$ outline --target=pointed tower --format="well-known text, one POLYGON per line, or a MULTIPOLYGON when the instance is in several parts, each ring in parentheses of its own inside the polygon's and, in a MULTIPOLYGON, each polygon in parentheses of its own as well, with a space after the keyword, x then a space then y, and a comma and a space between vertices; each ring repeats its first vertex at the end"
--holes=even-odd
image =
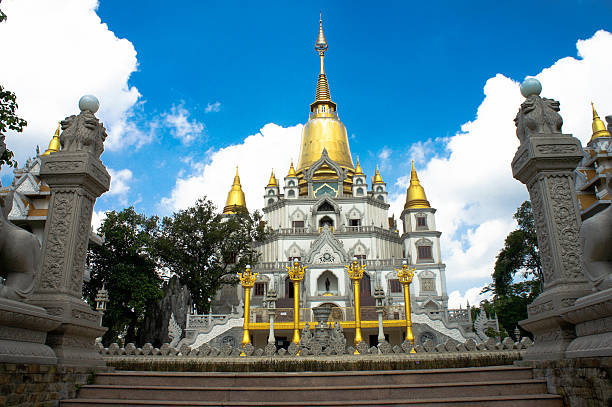
POLYGON ((287 175, 284 179, 284 197, 287 199, 296 199, 299 195, 299 191, 298 184, 299 180, 292 161, 291 160, 291 165, 287 175))
POLYGON ((61 123, 60 125, 59 123, 55 133, 50 142, 48 149, 40 156, 46 156, 54 152, 59 152, 61 148, 60 139, 59 139, 61 127, 61 123))
POLYGON ((372 194, 375 199, 382 202, 387 202, 387 197, 386 184, 381 177, 378 165, 377 165, 375 174, 372 181, 372 194))
POLYGON ((589 144, 599 138, 605 137, 610 138, 611 136, 607 129, 605 125, 598 115, 595 109, 593 102, 591 102, 593 115, 592 130, 593 131, 592 136, 589 142, 589 144))
POLYGON ((231 188, 228 194, 225 207, 224 206, 223 214, 229 215, 230 214, 235 214, 243 210, 247 210, 246 204, 245 195, 241 187, 240 179, 238 171, 238 167, 236 167, 236 174, 231 188))
MULTIPOLYGON (((307 182, 303 177, 310 167, 322 157, 322 150, 326 149, 331 160, 347 171, 347 177, 344 183, 344 193, 348 195, 352 193, 351 185, 354 168, 349 146, 346 128, 338 117, 336 104, 332 101, 324 66, 324 57, 328 47, 323 31, 322 20, 320 20, 319 33, 315 46, 320 58, 320 72, 318 77, 315 100, 310 106, 310 114, 308 122, 304 126, 302 134, 302 140, 297 170, 297 174, 300 181, 300 195, 304 196, 308 194, 307 182)), ((330 178, 327 169, 322 169, 320 176, 330 178)), ((336 174, 337 178, 341 174, 336 174)))
POLYGON ((352 191, 354 197, 365 196, 367 195, 367 183, 366 176, 363 171, 360 165, 359 159, 358 157, 353 180, 352 191))
POLYGON ((401 217, 404 229, 402 237, 404 256, 409 258, 411 267, 416 268, 413 284, 416 296, 421 299, 418 303, 425 308, 436 308, 433 306, 447 308, 447 298, 445 268, 441 258, 440 243, 441 232, 436 230, 435 217, 436 209, 432 208, 426 197, 424 189, 420 183, 413 162, 410 183, 406 193, 406 202, 401 217))
POLYGON ((273 169, 268 183, 265 189, 264 202, 264 206, 268 206, 273 204, 280 199, 280 191, 279 186, 274 174, 273 169))

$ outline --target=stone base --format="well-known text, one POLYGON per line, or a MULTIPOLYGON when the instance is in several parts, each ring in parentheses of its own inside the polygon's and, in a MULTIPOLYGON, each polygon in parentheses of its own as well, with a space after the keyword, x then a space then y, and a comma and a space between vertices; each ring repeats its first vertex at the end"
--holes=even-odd
POLYGON ((576 299, 588 293, 586 284, 578 285, 560 284, 539 295, 533 303, 528 306, 528 319, 519 322, 522 328, 534 334, 534 345, 527 350, 524 356, 525 360, 548 360, 563 359, 568 346, 576 338, 574 327, 572 323, 563 318, 563 312, 575 303, 576 299))
POLYGON ((55 299, 51 296, 42 295, 36 298, 35 302, 44 304, 48 311, 59 318, 60 323, 57 328, 48 333, 46 343, 52 348, 56 355, 58 364, 68 366, 86 366, 91 368, 104 367, 105 364, 95 346, 95 339, 103 335, 107 328, 100 327, 101 313, 91 309, 89 305, 80 300, 69 298, 60 294, 55 299))
POLYGON ((45 344, 48 332, 60 326, 60 319, 50 315, 43 308, 12 300, 0 298, 0 362, 17 363, 56 364, 57 357, 51 348, 45 344))
POLYGON ((566 357, 570 358, 583 357, 595 357, 612 356, 612 288, 604 291, 598 292, 581 298, 576 301, 575 305, 566 310, 563 316, 566 320, 576 325, 576 338, 569 345, 566 352, 566 357))

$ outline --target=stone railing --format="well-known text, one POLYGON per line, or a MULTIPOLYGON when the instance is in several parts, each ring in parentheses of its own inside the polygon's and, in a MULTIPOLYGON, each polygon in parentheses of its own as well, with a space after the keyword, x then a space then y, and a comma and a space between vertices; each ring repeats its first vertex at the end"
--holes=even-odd
POLYGON ((465 309, 448 309, 448 318, 449 322, 469 322, 470 319, 469 314, 469 310, 465 309))
MULTIPOLYGON (((337 234, 349 233, 353 234, 366 233, 377 233, 389 237, 399 238, 399 234, 395 231, 372 225, 368 226, 347 226, 343 225, 337 228, 332 229, 332 233, 337 234)), ((279 235, 316 235, 320 233, 320 228, 302 227, 297 227, 295 228, 282 228, 274 229, 272 232, 279 235)))
MULTIPOLYGON (((141 348, 137 348, 132 342, 121 348, 116 342, 105 348, 98 343, 98 350, 105 357, 125 356, 132 357, 187 357, 192 358, 239 357, 243 354, 248 357, 277 357, 298 356, 332 356, 337 355, 348 356, 402 354, 406 356, 415 355, 412 351, 412 344, 406 340, 400 345, 391 346, 388 342, 384 341, 376 347, 370 347, 364 342, 360 342, 357 347, 359 354, 354 355, 355 349, 350 346, 329 346, 323 349, 315 347, 307 348, 291 343, 288 349, 281 348, 277 349, 274 344, 269 344, 264 348, 256 348, 251 344, 247 344, 243 348, 233 347, 229 344, 225 344, 219 348, 213 347, 206 343, 192 349, 189 345, 183 345, 178 349, 165 344, 158 349, 147 343, 141 348)), ((415 347, 416 354, 437 354, 499 352, 519 352, 531 347, 534 343, 526 336, 516 343, 508 336, 502 341, 498 343, 493 337, 482 343, 477 343, 472 338, 462 343, 450 339, 436 346, 430 339, 421 344, 415 347)))
MULTIPOLYGON (((360 262, 364 262, 368 271, 375 271, 380 269, 387 270, 391 268, 399 268, 402 264, 405 261, 409 263, 409 259, 399 258, 391 258, 387 259, 367 259, 360 262)), ((287 261, 277 261, 275 262, 260 262, 254 266, 254 270, 262 270, 277 271, 279 270, 285 272, 288 270, 285 268, 291 266, 291 262, 287 261)), ((344 263, 324 263, 331 267, 337 267, 347 265, 344 263)))

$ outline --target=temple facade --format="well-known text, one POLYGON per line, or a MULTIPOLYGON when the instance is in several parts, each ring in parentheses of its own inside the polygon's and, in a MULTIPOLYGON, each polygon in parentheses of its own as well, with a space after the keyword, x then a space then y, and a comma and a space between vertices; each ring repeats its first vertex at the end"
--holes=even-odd
MULTIPOLYGON (((406 330, 403 287, 396 272, 404 263, 415 270, 410 292, 414 336, 416 345, 430 339, 438 344, 449 338, 462 341, 475 336, 468 310, 449 310, 446 282, 446 267, 442 260, 440 244, 441 232, 436 229, 435 209, 430 205, 413 164, 403 212, 398 220, 390 216, 386 185, 378 168, 370 178, 363 172, 358 159, 354 161, 350 151, 346 128, 339 117, 336 103, 332 100, 323 60, 328 47, 321 22, 315 47, 320 59, 320 68, 316 88, 315 100, 310 106, 309 119, 303 128, 299 160, 296 167, 293 162, 281 181, 273 171, 263 191, 263 209, 265 222, 272 232, 272 237, 256 246, 260 256, 254 270, 258 274, 251 293, 250 306, 251 333, 255 346, 264 346, 268 337, 270 294, 275 295, 275 332, 278 346, 285 346, 291 339, 295 290, 287 269, 296 260, 307 269, 299 286, 300 321, 314 321, 312 309, 322 306, 332 307, 331 320, 342 321, 347 340, 351 340, 355 304, 353 286, 345 267, 355 259, 366 267, 360 284, 361 318, 365 341, 376 346, 378 338, 377 306, 383 310, 385 336, 392 345, 404 341, 406 330)), ((229 216, 240 206, 247 207, 237 172, 223 211, 229 216)), ((213 311, 226 311, 229 291, 225 288, 213 303, 213 311)), ((242 288, 238 285, 237 294, 243 305, 242 288)), ((221 342, 233 341, 229 336, 221 342)), ((486 321, 494 328, 492 321, 486 321)))

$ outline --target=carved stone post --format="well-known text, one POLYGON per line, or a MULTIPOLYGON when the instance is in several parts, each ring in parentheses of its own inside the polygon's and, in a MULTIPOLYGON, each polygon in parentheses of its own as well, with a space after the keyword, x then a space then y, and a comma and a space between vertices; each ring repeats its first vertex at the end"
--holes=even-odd
POLYGON ((110 177, 100 159, 106 134, 105 128, 94 115, 100 105, 94 96, 85 96, 78 102, 82 113, 67 118, 61 123, 63 132, 60 137, 62 150, 43 157, 39 176, 50 186, 51 195, 45 227, 42 260, 42 272, 37 282, 37 289, 30 302, 43 307, 51 314, 61 319, 61 325, 47 335, 47 343, 56 353, 59 364, 67 365, 104 366, 104 362, 94 346, 95 340, 107 330, 100 325, 101 315, 82 300, 83 275, 93 208, 96 198, 109 189, 110 177))
POLYGON ((521 86, 521 91, 526 98, 516 116, 517 134, 521 144, 512 162, 513 176, 527 186, 532 204, 542 266, 544 290, 528 308, 528 319, 520 322, 521 326, 534 334, 535 345, 527 351, 526 359, 563 359, 565 350, 575 336, 573 325, 561 319, 561 310, 574 304, 577 299, 589 291, 583 272, 579 234, 581 220, 574 189, 574 171, 584 154, 579 140, 561 132, 562 118, 558 113, 560 104, 553 100, 540 97, 541 85, 533 78, 525 81, 521 86))

